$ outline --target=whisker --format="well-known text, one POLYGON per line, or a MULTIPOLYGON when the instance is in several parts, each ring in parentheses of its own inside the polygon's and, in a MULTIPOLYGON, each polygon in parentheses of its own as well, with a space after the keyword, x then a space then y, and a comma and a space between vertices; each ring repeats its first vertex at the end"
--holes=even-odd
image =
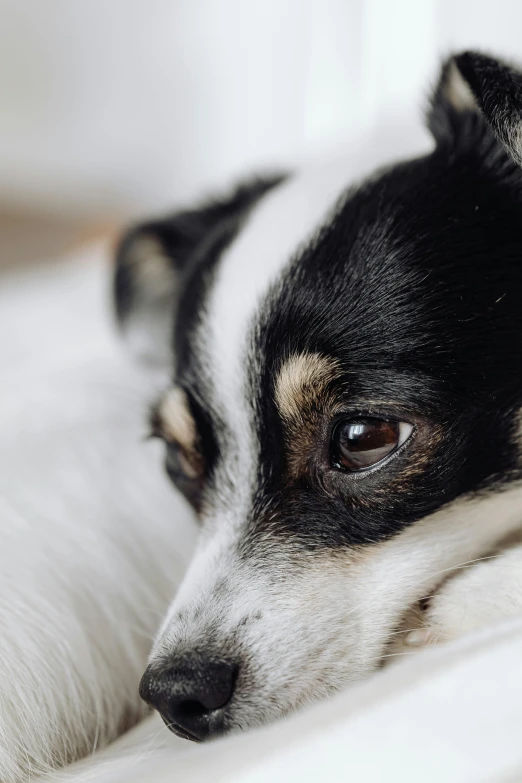
POLYGON ((441 570, 430 574, 420 581, 420 584, 433 578, 446 573, 450 573, 455 570, 458 570, 473 566, 477 563, 494 559, 500 557, 500 554, 496 554, 494 555, 486 556, 465 561, 441 570))

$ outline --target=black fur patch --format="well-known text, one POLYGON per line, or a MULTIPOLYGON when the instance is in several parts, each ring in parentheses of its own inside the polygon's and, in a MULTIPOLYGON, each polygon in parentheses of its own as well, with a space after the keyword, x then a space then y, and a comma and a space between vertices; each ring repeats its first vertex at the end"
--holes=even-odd
MULTIPOLYGON (((262 355, 263 374, 252 373, 253 391, 257 396, 257 429, 262 449, 258 490, 246 542, 248 552, 266 535, 289 539, 307 548, 348 546, 382 540, 462 495, 481 492, 519 476, 518 411, 522 404, 522 380, 517 361, 522 349, 522 310, 518 299, 522 286, 522 173, 496 139, 479 111, 455 112, 438 85, 429 119, 439 145, 430 156, 398 165, 347 198, 331 225, 326 226, 315 244, 303 253, 273 288, 253 336, 256 368, 262 355), (317 353, 337 360, 344 374, 337 382, 347 417, 372 414, 411 422, 416 428, 411 444, 380 470, 355 477, 330 467, 327 445, 333 425, 325 419, 306 475, 291 481, 285 468, 283 427, 273 401, 274 379, 285 358, 299 353, 317 353)), ((468 65, 470 54, 460 60, 468 65)))
POLYGON ((268 298, 255 353, 263 356, 263 376, 258 388, 258 432, 263 448, 253 540, 260 530, 299 539, 306 547, 358 545, 387 537, 452 500, 517 471, 518 448, 515 442, 516 412, 522 403, 521 376, 513 361, 522 351, 522 311, 518 300, 522 284, 522 173, 512 165, 499 181, 497 170, 475 154, 472 138, 466 138, 452 157, 439 148, 431 156, 397 166, 350 197, 320 238, 293 265, 268 298), (346 415, 377 414, 413 423, 423 435, 387 466, 362 478, 343 474, 328 465, 324 445, 331 429, 326 420, 306 477, 289 484, 282 461, 282 426, 272 401, 274 379, 284 358, 304 352, 336 358, 345 375, 338 381, 346 415), (270 517, 259 512, 270 498, 270 517), (423 463, 422 473, 415 469, 420 459, 423 463))

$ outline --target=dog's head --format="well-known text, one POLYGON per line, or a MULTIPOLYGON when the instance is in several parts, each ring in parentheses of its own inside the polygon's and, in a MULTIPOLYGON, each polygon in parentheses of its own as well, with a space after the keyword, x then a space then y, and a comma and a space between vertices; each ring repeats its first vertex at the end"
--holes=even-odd
POLYGON ((338 165, 304 176, 278 177, 244 186, 227 199, 136 228, 121 244, 115 285, 121 325, 149 355, 165 356, 172 347, 174 380, 152 411, 152 431, 166 441, 166 470, 197 511, 202 526, 198 551, 157 638, 141 687, 142 696, 158 708, 173 731, 197 739, 272 719, 364 675, 377 666, 391 632, 406 609, 437 585, 444 571, 484 553, 519 520, 508 501, 519 477, 522 331, 522 76, 498 62, 476 54, 463 54, 446 63, 427 117, 436 145, 427 156, 394 165, 354 184, 353 173, 338 165))

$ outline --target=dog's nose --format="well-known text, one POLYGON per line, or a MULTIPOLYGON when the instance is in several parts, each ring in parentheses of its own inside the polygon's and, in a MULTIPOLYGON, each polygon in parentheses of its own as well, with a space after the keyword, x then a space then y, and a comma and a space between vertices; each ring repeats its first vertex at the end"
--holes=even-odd
POLYGON ((193 660, 189 663, 185 661, 160 670, 150 665, 143 675, 140 685, 140 697, 158 711, 168 727, 175 733, 185 738, 198 741, 219 735, 224 732, 224 709, 231 699, 237 675, 237 665, 227 662, 207 662, 193 660))

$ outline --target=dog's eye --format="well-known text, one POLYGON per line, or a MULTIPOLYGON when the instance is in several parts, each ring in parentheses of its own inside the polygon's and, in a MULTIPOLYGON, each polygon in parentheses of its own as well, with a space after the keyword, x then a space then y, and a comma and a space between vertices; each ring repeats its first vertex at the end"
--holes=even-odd
POLYGON ((402 422, 373 418, 352 420, 345 420, 339 423, 333 432, 332 441, 332 461, 335 467, 349 471, 360 471, 375 465, 384 459, 405 442, 412 432, 412 425, 402 422))

